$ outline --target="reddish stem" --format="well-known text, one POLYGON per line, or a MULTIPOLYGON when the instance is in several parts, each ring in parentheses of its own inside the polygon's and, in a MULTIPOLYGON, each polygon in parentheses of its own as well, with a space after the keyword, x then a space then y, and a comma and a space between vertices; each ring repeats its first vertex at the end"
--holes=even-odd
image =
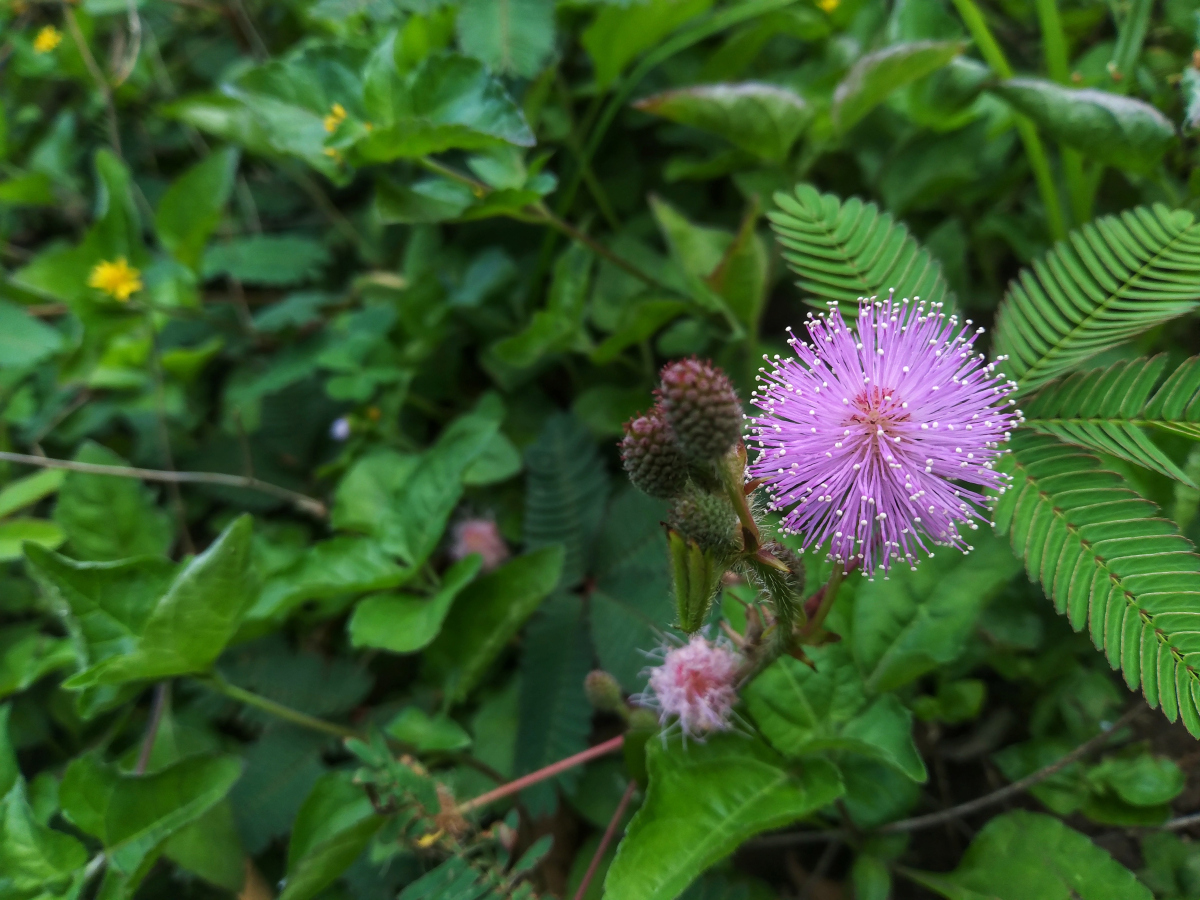
POLYGON ((636 781, 630 780, 593 856, 573 900, 583 900, 598 866, 615 834, 626 809, 636 789, 636 781))
POLYGON ((625 736, 621 735, 501 786, 458 806, 454 812, 463 815, 499 799, 510 796, 532 785, 554 777, 562 772, 619 749, 624 744, 625 736))

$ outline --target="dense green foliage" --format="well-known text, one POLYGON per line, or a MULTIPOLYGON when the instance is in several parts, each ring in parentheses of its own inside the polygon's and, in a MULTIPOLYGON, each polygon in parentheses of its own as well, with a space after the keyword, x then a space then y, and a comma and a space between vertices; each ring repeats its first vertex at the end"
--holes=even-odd
MULTIPOLYGON (((1200 337, 1194 319, 1200 296, 1200 0, 0 0, 0 900, 174 896, 349 900, 558 896, 618 900, 754 900, 776 896, 1033 900, 1199 900, 1200 846, 1187 838, 1200 793, 1194 770, 1200 720, 1200 337), (617 460, 623 422, 650 405, 662 362, 694 354, 716 360, 747 400, 762 353, 778 353, 811 308, 888 292, 925 299, 992 329, 982 345, 1018 383, 1024 418, 1001 465, 1014 479, 968 556, 944 553, 875 581, 848 576, 814 645, 775 660, 742 689, 735 729, 696 744, 584 689, 589 670, 602 669, 637 703, 651 653, 678 624, 671 578, 700 584, 679 614, 750 636, 757 589, 660 526, 668 506, 632 489, 617 460), (470 799, 607 741, 593 759, 489 802, 470 799)), ((832 566, 806 555, 808 593, 827 583, 832 566)))

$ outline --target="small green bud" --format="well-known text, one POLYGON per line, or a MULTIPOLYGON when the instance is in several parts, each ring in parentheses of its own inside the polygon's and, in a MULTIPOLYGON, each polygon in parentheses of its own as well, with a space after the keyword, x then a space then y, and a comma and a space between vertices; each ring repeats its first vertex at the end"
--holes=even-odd
POLYGON ((659 406, 625 424, 625 436, 620 445, 622 461, 632 483, 648 495, 664 499, 671 499, 681 493, 687 483, 687 466, 659 406))
POLYGON ((603 712, 622 714, 626 711, 626 706, 621 688, 615 677, 606 671, 597 669, 590 672, 585 679, 585 693, 590 704, 597 710, 603 712))
POLYGON ((696 541, 687 539, 674 529, 668 529, 668 538, 674 585, 679 626, 685 632, 692 633, 700 629, 704 624, 719 586, 723 568, 718 565, 717 555, 711 550, 704 550, 696 541))
POLYGON ((710 362, 693 358, 670 363, 662 369, 660 393, 663 412, 684 455, 690 460, 697 462, 716 461, 730 450, 742 435, 743 414, 739 399, 725 373, 710 362))
POLYGON ((735 550, 735 536, 738 525, 737 515, 724 495, 711 493, 700 489, 694 485, 689 485, 688 489, 677 499, 670 513, 670 524, 685 537, 696 542, 704 549, 724 553, 735 550))

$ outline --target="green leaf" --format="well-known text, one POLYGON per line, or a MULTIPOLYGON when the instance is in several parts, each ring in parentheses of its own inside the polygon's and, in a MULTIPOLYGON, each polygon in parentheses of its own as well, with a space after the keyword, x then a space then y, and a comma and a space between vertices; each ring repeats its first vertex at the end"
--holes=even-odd
POLYGON ((229 803, 224 799, 198 818, 169 837, 163 846, 164 855, 181 868, 198 875, 209 882, 232 892, 240 892, 246 879, 245 855, 229 803))
POLYGON ((63 337, 57 330, 42 322, 18 305, 0 300, 0 369, 22 369, 34 366, 44 361, 63 348, 63 337))
POLYGON ((7 516, 16 511, 23 509, 56 492, 61 486, 66 475, 66 471, 59 469, 43 469, 31 475, 11 481, 0 490, 0 517, 7 516))
POLYGON ((562 545, 545 547, 518 557, 468 586, 454 607, 440 636, 431 646, 426 661, 446 676, 449 697, 455 701, 464 699, 476 685, 508 642, 561 579, 565 556, 562 545))
POLYGON ((1153 900, 1150 891, 1131 873, 1084 835, 1074 831, 1054 817, 1025 811, 1015 811, 993 818, 972 842, 958 868, 947 876, 906 870, 906 874, 950 900, 1129 900, 1153 900))
POLYGON ((467 185, 446 178, 436 177, 421 180, 410 185, 402 185, 382 178, 376 185, 376 210, 382 223, 389 224, 411 224, 439 222, 458 218, 479 199, 467 185))
POLYGON ((548 419, 537 441, 526 450, 527 481, 524 528, 525 544, 530 550, 558 544, 565 547, 566 557, 562 572, 562 587, 569 588, 579 583, 590 569, 592 545, 602 517, 609 488, 609 479, 591 436, 571 415, 559 414, 548 419))
POLYGON ((925 765, 913 742, 911 715, 895 696, 887 695, 872 700, 867 695, 863 681, 851 661, 849 649, 838 643, 809 651, 816 670, 789 656, 780 658, 742 692, 749 711, 772 746, 789 757, 808 759, 828 751, 842 751, 872 758, 888 764, 916 782, 926 779, 925 765))
POLYGON ((288 851, 287 877, 279 900, 308 900, 319 893, 345 871, 363 851, 374 834, 382 826, 384 819, 374 813, 374 808, 362 787, 353 783, 346 772, 329 772, 318 781, 297 815, 288 851))
POLYGON ((976 548, 965 556, 954 550, 939 548, 934 559, 920 562, 913 572, 905 567, 893 567, 888 580, 878 579, 862 583, 856 590, 852 617, 853 655, 869 693, 892 691, 957 658, 962 652, 977 618, 988 600, 1020 571, 1021 565, 1004 542, 982 530, 971 535, 976 548))
POLYGON ((532 367, 548 354, 566 350, 580 343, 593 259, 591 252, 580 244, 574 244, 561 255, 556 263, 545 309, 536 310, 528 326, 520 332, 496 343, 490 350, 503 365, 518 369, 532 367))
POLYGON ((746 151, 771 161, 783 161, 809 121, 812 113, 804 99, 792 90, 761 82, 745 82, 733 84, 698 85, 655 94, 633 104, 640 110, 720 136, 746 151))
POLYGON ((31 561, 41 571, 94 649, 103 656, 63 684, 72 689, 207 671, 232 636, 242 616, 258 592, 250 568, 251 518, 245 515, 234 521, 206 551, 181 568, 163 591, 164 567, 143 560, 105 565, 74 562, 46 551, 27 550, 31 561))
POLYGON ((719 735, 705 742, 684 747, 676 740, 665 747, 653 739, 646 745, 650 782, 646 799, 627 829, 605 881, 606 895, 628 900, 673 900, 704 870, 733 852, 742 842, 761 832, 792 824, 835 800, 843 790, 834 766, 816 757, 793 771, 780 756, 756 740, 740 735, 719 735))
POLYGON ((633 60, 660 43, 669 34, 685 23, 712 7, 713 0, 649 0, 629 6, 607 6, 601 9, 592 23, 583 31, 580 41, 592 60, 597 90, 604 91, 612 85, 633 60))
POLYGON ((375 127, 355 144, 354 152, 368 162, 384 162, 400 158, 416 158, 452 149, 475 150, 506 144, 532 147, 535 138, 520 109, 479 61, 455 54, 441 53, 430 56, 406 76, 393 75, 388 91, 377 91, 367 110, 375 127))
POLYGON ((329 737, 296 726, 275 724, 245 750, 246 773, 230 792, 230 804, 247 853, 257 855, 265 851, 273 840, 290 832, 298 811, 314 785, 325 771, 320 752, 329 744, 329 737))
POLYGON ((965 45, 957 41, 914 41, 892 45, 860 57, 834 91, 832 112, 833 122, 840 132, 845 133, 897 89, 925 77, 945 65, 962 52, 965 45))
POLYGON ((1023 558, 1031 580, 1038 582, 1077 632, 1087 627, 1095 647, 1104 651, 1112 668, 1121 670, 1131 691, 1140 687, 1149 706, 1160 707, 1171 722, 1179 718, 1193 735, 1200 737, 1200 676, 1189 661, 1197 649, 1195 629, 1196 596, 1200 594, 1200 556, 1172 522, 1160 517, 1156 506, 1129 489, 1123 477, 1103 469, 1097 458, 1047 436, 1017 432, 1000 467, 1012 475, 1012 483, 998 501, 994 513, 998 532, 1010 534, 1014 549, 1023 558))
POLYGON ((1052 138, 1102 163, 1126 170, 1148 172, 1154 169, 1175 140, 1176 132, 1173 123, 1152 105, 1135 98, 1093 89, 1074 89, 1046 80, 1034 78, 1011 78, 993 86, 992 90, 1033 121, 1052 138))
POLYGON ((418 707, 408 707, 386 725, 384 730, 393 738, 415 749, 418 753, 460 750, 470 746, 472 742, 470 735, 455 721, 444 715, 432 717, 418 707))
MULTIPOLYGON (((36 623, 26 623, 0 628, 0 699, 24 690, 47 674, 72 665, 76 660, 75 651, 68 639, 43 634, 36 623)), ((0 776, 0 791, 8 787, 0 776)))
POLYGON ((1151 441, 1145 430, 1154 427, 1200 439, 1200 405, 1192 402, 1200 383, 1200 357, 1193 357, 1183 362, 1151 399, 1151 393, 1166 363, 1165 355, 1152 358, 1123 361, 1106 368, 1075 373, 1064 379, 1046 385, 1024 404, 1025 425, 1041 433, 1146 467, 1195 488, 1198 484, 1151 441), (1167 417, 1168 400, 1171 417, 1167 417))
MULTIPOLYGON (((71 471, 67 474, 59 491, 54 519, 66 535, 71 551, 84 560, 111 560, 140 555, 158 555, 166 553, 173 540, 172 520, 167 512, 156 507, 150 490, 135 479, 71 471)), ((127 462, 107 448, 89 441, 74 456, 76 462, 126 467, 127 462)))
POLYGON ((425 452, 408 477, 390 499, 390 507, 376 527, 383 548, 415 567, 426 560, 440 541, 446 525, 463 492, 463 479, 469 467, 484 454, 497 434, 504 415, 504 406, 496 394, 485 394, 473 411, 458 418, 445 429, 431 448, 425 452))
POLYGON ((695 225, 667 203, 656 197, 651 197, 651 210, 669 248, 672 258, 683 272, 688 295, 700 306, 707 311, 725 315, 732 322, 736 321, 726 299, 714 287, 713 280, 730 252, 734 241, 733 235, 724 230, 695 225))
POLYGON ((360 601, 356 606, 347 627, 352 645, 378 648, 397 653, 411 653, 426 648, 437 636, 456 597, 478 574, 482 561, 478 555, 471 555, 453 565, 444 575, 436 594, 428 598, 401 594, 372 596, 360 601))
POLYGON ((467 468, 462 477, 464 485, 471 487, 494 485, 509 480, 522 470, 523 464, 521 453, 509 438, 501 432, 497 432, 491 439, 480 455, 467 468))
MULTIPOLYGON (((18 777, 0 799, 0 896, 20 898, 42 895, 54 887, 64 887, 67 880, 87 863, 87 853, 83 845, 73 837, 48 827, 35 819, 27 799, 24 781, 18 777)), ((6 724, 7 712, 7 706, 0 718, 0 725, 6 724)))
POLYGON ((189 169, 171 184, 159 202, 155 217, 155 228, 160 242, 178 261, 194 270, 198 269, 207 240, 220 221, 221 215, 232 191, 238 165, 238 152, 227 148, 215 152, 189 169))
POLYGON ((1087 358, 1115 346, 1152 327, 1192 311, 1198 306, 1195 285, 1200 278, 1200 227, 1192 213, 1155 204, 1100 218, 1074 231, 1012 282, 997 312, 994 342, 995 353, 1009 357, 1004 368, 1029 391, 1077 367, 1087 358))
POLYGON ((667 324, 687 311, 688 305, 681 300, 648 296, 628 305, 612 334, 597 346, 591 355, 592 361, 600 366, 619 358, 620 352, 629 347, 649 339, 667 324))
POLYGON ((109 864, 121 873, 130 874, 172 834, 198 818, 223 799, 242 772, 243 762, 237 757, 203 755, 191 756, 149 775, 125 775, 91 754, 75 758, 67 767, 59 791, 64 816, 81 830, 103 841, 109 864))
MULTIPOLYGON (((524 636, 520 669, 519 711, 515 760, 518 774, 525 774, 542 768, 585 749, 591 726, 591 710, 584 691, 584 680, 591 667, 592 654, 586 634, 583 604, 578 596, 560 594, 547 601, 532 620, 524 636)), ((525 791, 523 796, 533 815, 552 812, 557 800, 552 784, 546 783, 525 791)), ((575 767, 554 780, 568 792, 576 782, 581 770, 575 767)))
POLYGON ((856 314, 858 298, 884 295, 893 288, 899 297, 918 297, 930 304, 941 303, 952 309, 954 300, 937 259, 919 245, 904 225, 896 222, 890 214, 880 212, 876 205, 852 198, 844 202, 832 194, 821 194, 809 184, 799 184, 791 196, 778 192, 774 198, 778 209, 768 214, 788 265, 799 278, 798 287, 818 301, 837 301, 856 314))
POLYGON ((495 72, 531 78, 539 72, 554 48, 554 0, 464 0, 458 14, 457 25, 459 45, 463 52, 480 60, 495 72))
POLYGON ((0 522, 0 562, 22 558, 25 541, 50 549, 56 549, 65 541, 66 537, 62 529, 57 523, 45 520, 25 518, 17 518, 0 522))
POLYGON ((340 536, 308 546, 302 556, 290 566, 269 577, 246 617, 252 621, 263 621, 283 618, 303 602, 389 589, 400 586, 412 576, 414 569, 400 566, 383 550, 376 539, 357 536, 340 536))
POLYGON ((329 262, 330 254, 324 243, 290 233, 290 235, 248 235, 210 246, 203 254, 203 261, 200 270, 203 278, 210 279, 226 275, 248 284, 259 284, 273 286, 290 286, 311 280, 329 262))

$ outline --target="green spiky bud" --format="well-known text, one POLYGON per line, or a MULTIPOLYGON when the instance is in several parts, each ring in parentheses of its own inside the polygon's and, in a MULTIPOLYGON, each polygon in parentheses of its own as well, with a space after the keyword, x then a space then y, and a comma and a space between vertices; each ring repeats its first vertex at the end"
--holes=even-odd
POLYGON ((585 679, 585 693, 591 706, 600 712, 619 713, 624 713, 626 706, 620 686, 614 676, 606 671, 597 669, 590 672, 585 679))
POLYGON ((683 492, 687 479, 686 463, 660 408, 656 406, 646 414, 625 424, 625 436, 620 445, 622 461, 632 483, 648 495, 664 499, 671 499, 683 492))
POLYGON ((738 521, 737 515, 726 496, 702 490, 694 485, 689 485, 682 495, 678 497, 670 513, 670 524, 683 535, 699 544, 701 548, 721 552, 729 552, 735 549, 735 538, 738 521))
POLYGON ((725 373, 710 362, 693 358, 670 363, 662 369, 660 393, 663 412, 684 455, 692 462, 717 461, 735 445, 742 433, 743 414, 739 399, 725 373))

